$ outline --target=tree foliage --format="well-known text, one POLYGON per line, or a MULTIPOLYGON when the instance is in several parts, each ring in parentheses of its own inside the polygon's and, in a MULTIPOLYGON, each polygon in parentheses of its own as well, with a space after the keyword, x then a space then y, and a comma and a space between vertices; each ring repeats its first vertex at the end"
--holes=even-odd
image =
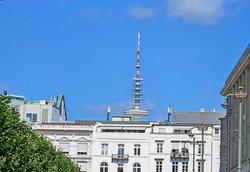
POLYGON ((41 135, 34 132, 31 127, 26 124, 25 122, 20 120, 20 113, 16 112, 14 108, 9 107, 10 99, 3 95, 0 95, 0 171, 13 171, 17 172, 34 171, 44 172, 42 171, 55 172, 73 172, 80 171, 78 166, 71 161, 69 157, 65 155, 61 152, 56 150, 54 146, 41 135))

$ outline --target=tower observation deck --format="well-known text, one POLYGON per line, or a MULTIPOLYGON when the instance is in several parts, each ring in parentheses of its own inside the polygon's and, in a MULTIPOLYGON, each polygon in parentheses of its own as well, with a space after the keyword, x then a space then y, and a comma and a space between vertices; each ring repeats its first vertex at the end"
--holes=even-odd
POLYGON ((144 99, 140 97, 144 94, 140 92, 143 90, 141 87, 142 86, 141 81, 143 81, 143 78, 140 77, 140 32, 138 32, 138 47, 137 52, 136 69, 136 76, 133 80, 135 81, 134 85, 135 87, 131 90, 133 90, 133 94, 132 92, 133 98, 131 99, 135 102, 133 102, 134 107, 131 109, 124 111, 124 114, 129 116, 135 120, 137 121, 138 120, 141 118, 149 115, 149 112, 141 109, 141 100, 143 100, 144 99))

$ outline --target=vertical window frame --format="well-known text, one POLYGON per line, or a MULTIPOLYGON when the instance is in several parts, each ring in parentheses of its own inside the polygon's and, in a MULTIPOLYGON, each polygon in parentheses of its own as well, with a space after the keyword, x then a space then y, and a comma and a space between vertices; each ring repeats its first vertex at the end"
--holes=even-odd
POLYGON ((141 145, 139 144, 134 144, 134 155, 139 156, 141 155, 141 145))
POLYGON ((163 142, 156 142, 156 148, 157 146, 156 151, 158 153, 163 153, 163 142))
POLYGON ((101 155, 108 155, 108 144, 107 143, 103 143, 101 146, 101 155))
POLYGON ((178 172, 178 162, 172 162, 172 172, 178 172))
POLYGON ((163 160, 156 160, 156 172, 162 172, 162 166, 163 162, 162 164, 163 160))
POLYGON ((100 172, 108 172, 108 163, 104 162, 103 161, 100 165, 100 172))
POLYGON ((188 172, 188 162, 182 162, 182 172, 188 172))

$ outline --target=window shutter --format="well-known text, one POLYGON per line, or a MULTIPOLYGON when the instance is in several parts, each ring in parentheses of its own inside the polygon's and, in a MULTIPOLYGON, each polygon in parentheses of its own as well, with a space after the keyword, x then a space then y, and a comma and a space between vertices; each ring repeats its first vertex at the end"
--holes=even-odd
POLYGON ((69 143, 59 143, 59 147, 61 148, 63 152, 69 152, 69 143))
POLYGON ((166 131, 166 129, 164 128, 159 128, 158 131, 160 133, 165 133, 166 131))
POLYGON ((88 148, 88 144, 86 143, 78 143, 77 146, 77 152, 87 152, 88 148))
POLYGON ((79 161, 76 163, 80 166, 80 170, 84 172, 87 171, 87 162, 83 161, 79 161))
POLYGON ((42 109, 42 121, 43 123, 47 123, 48 121, 48 109, 42 109))
POLYGON ((179 143, 177 142, 172 142, 172 149, 179 149, 179 143))

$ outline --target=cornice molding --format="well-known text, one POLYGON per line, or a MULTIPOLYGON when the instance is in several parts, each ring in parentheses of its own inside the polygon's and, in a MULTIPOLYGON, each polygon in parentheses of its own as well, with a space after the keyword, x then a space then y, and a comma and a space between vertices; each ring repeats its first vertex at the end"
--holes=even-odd
POLYGON ((236 83, 238 79, 242 74, 245 70, 245 69, 249 68, 250 62, 250 52, 249 50, 250 46, 248 46, 246 50, 244 52, 242 56, 239 60, 230 74, 227 79, 224 86, 221 91, 220 94, 223 96, 225 96, 230 93, 231 89, 232 86, 236 83))

